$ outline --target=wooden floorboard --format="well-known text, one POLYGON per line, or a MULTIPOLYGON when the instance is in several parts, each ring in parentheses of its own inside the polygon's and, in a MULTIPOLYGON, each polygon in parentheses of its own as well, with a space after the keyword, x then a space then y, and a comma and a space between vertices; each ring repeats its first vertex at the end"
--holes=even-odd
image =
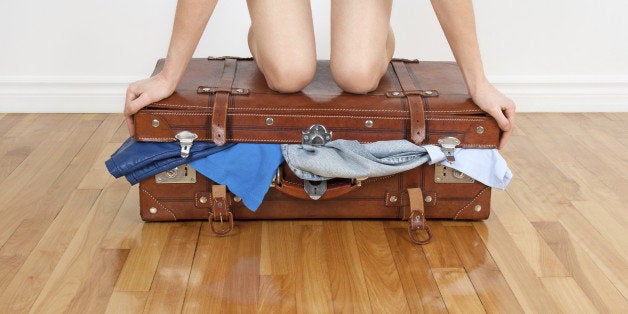
POLYGON ((227 237, 214 237, 207 222, 143 223, 139 217, 137 186, 131 186, 123 179, 113 179, 102 163, 129 137, 121 114, 0 114, 0 282, 0 313, 121 313, 274 312, 445 313, 450 312, 529 313, 628 313, 628 304, 628 154, 628 113, 558 113, 518 114, 518 128, 502 152, 515 176, 506 191, 493 191, 491 218, 482 222, 430 221, 435 241, 420 247, 409 243, 404 221, 239 221, 233 234, 227 237))

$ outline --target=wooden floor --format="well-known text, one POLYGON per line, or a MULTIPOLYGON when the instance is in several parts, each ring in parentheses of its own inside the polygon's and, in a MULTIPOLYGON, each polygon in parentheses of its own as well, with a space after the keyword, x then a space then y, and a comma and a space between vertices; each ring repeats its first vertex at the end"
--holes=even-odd
POLYGON ((433 312, 628 313, 628 114, 611 113, 605 114, 518 114, 518 129, 503 152, 515 176, 506 191, 493 191, 492 216, 482 223, 431 221, 435 241, 422 247, 409 244, 402 221, 284 221, 238 222, 234 235, 222 238, 214 237, 205 222, 165 223, 143 223, 139 218, 137 185, 132 187, 123 179, 115 180, 107 172, 102 162, 128 137, 121 114, 0 114, 0 313, 95 313, 256 312, 372 312, 376 313, 433 312))

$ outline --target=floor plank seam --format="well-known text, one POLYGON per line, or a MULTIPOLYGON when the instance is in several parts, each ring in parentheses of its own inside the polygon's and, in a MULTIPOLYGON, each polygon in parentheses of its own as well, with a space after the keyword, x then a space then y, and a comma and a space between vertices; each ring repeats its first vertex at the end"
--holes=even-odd
POLYGON ((202 226, 205 222, 201 222, 203 223, 199 224, 197 233, 195 246, 194 249, 194 253, 192 258, 192 262, 190 266, 190 268, 188 272, 187 281, 184 294, 179 313, 182 313, 186 303, 188 295, 189 285, 190 280, 194 264, 196 261, 196 256, 198 248, 198 243, 199 245, 200 241, 202 226))

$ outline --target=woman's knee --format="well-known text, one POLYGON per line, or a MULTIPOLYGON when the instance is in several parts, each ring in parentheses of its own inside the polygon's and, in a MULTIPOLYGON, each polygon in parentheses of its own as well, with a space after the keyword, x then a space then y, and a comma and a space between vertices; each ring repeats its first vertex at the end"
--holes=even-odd
POLYGON ((331 70, 334 80, 340 88, 347 92, 359 94, 364 94, 376 89, 382 76, 385 73, 388 63, 383 57, 382 60, 349 60, 342 62, 335 62, 332 58, 331 65, 331 70))
POLYGON ((292 60, 288 61, 280 60, 273 60, 269 62, 266 62, 260 66, 267 82, 268 86, 273 90, 284 93, 291 93, 300 91, 311 82, 315 74, 316 68, 316 60, 292 60))

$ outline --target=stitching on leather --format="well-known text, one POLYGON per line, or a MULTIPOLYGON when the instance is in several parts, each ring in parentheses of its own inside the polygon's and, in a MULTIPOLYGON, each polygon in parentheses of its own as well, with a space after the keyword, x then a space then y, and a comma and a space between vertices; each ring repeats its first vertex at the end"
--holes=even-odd
POLYGON ((392 175, 376 177, 369 178, 367 179, 362 181, 362 184, 369 183, 371 183, 381 181, 395 176, 396 174, 392 175))
MULTIPOLYGON (((297 140, 275 139, 263 139, 247 138, 241 139, 243 138, 227 138, 228 141, 254 142, 261 142, 284 143, 297 143, 297 140)), ((165 142, 174 142, 177 140, 173 138, 156 138, 138 137, 139 142, 140 141, 165 142)), ((212 139, 206 138, 198 138, 197 141, 212 141, 212 139)))
POLYGON ((425 112, 439 113, 443 113, 460 112, 478 112, 483 113, 484 111, 480 109, 464 109, 460 110, 426 110, 425 112))
POLYGON ((154 103, 153 106, 174 107, 172 108, 198 108, 207 109, 210 107, 204 106, 200 106, 184 105, 172 104, 154 103))
MULTIPOLYGON (((273 114, 272 117, 286 117, 309 118, 344 118, 355 119, 374 118, 378 119, 397 120, 406 120, 406 117, 394 117, 372 116, 367 116, 369 115, 361 116, 354 116, 332 115, 310 115, 296 114, 292 115, 286 114, 273 114)), ((261 117, 265 117, 268 115, 260 114, 228 114, 228 116, 240 116, 261 117)))
MULTIPOLYGON (((229 108, 229 110, 243 110, 266 111, 349 111, 372 112, 391 112, 406 113, 406 111, 401 110, 379 109, 358 109, 336 108, 299 108, 279 108, 266 107, 262 108, 229 108)), ((198 108, 209 109, 209 107, 203 106, 180 105, 176 104, 169 104, 155 103, 154 105, 173 107, 190 108, 198 108)))
POLYGON ((455 220, 463 211, 477 200, 486 190, 490 189, 491 188, 487 186, 472 200, 469 203, 459 210, 453 218, 455 220))
POLYGON ((460 146, 463 148, 496 148, 497 146, 493 144, 464 144, 460 146))
POLYGON ((426 120, 445 121, 469 121, 480 122, 485 121, 485 119, 475 118, 469 118, 465 119, 463 118, 442 118, 426 117, 426 120))
POLYGON ((208 116, 208 112, 198 112, 200 113, 194 112, 161 112, 157 113, 153 113, 156 115, 171 115, 190 116, 208 116))
MULTIPOLYGON (((385 119, 400 120, 404 120, 408 117, 391 117, 369 116, 360 116, 324 115, 297 115, 277 114, 273 114, 274 117, 304 117, 327 118, 352 118, 356 119, 371 118, 385 119)), ((184 112, 161 112, 156 115, 167 115, 190 116, 208 116, 208 113, 184 112)), ((256 117, 260 116, 263 117, 268 116, 263 114, 227 114, 227 116, 249 116, 256 117)), ((481 119, 477 121, 482 121, 481 119)))
MULTIPOLYGON (((372 118, 382 119, 397 120, 407 120, 407 116, 401 117, 367 116, 369 115, 359 116, 328 115, 308 115, 298 114, 294 115, 284 114, 273 114, 274 117, 306 117, 325 118, 351 118, 355 119, 372 118)), ((425 120, 444 121, 465 121, 482 122, 486 120, 481 118, 446 118, 426 117, 425 120)), ((210 114, 207 112, 202 112, 198 113, 194 112, 161 112, 155 115, 167 115, 190 116, 207 116, 210 114)), ((268 116, 264 114, 243 114, 231 113, 226 116, 240 116, 263 117, 268 116)))
POLYGON ((160 202, 154 197, 153 197, 151 193, 150 193, 146 190, 142 188, 143 189, 139 189, 143 192, 148 196, 156 203, 161 206, 161 207, 167 211, 173 216, 174 220, 178 220, 176 216, 170 209, 160 202))
MULTIPOLYGON (((407 111, 401 110, 379 109, 358 109, 336 108, 331 108, 327 109, 323 108, 299 108, 301 109, 293 108, 229 108, 229 110, 244 110, 267 111, 335 111, 350 111, 371 112, 379 112, 402 113, 407 113, 407 111)), ((426 110, 425 113, 473 113, 471 112, 483 113, 484 111, 477 109, 468 109, 464 110, 426 110)), ((155 103, 154 106, 158 106, 178 108, 188 108, 211 109, 206 106, 201 106, 185 105, 175 104, 155 103)))
POLYGON ((295 182, 289 180, 283 179, 285 182, 295 185, 303 187, 304 185, 303 186, 302 181, 301 183, 295 182))
MULTIPOLYGON (((229 108, 229 110, 244 110, 267 111, 275 110, 280 111, 347 111, 374 112, 393 112, 406 113, 407 111, 403 110, 381 109, 359 109, 337 108, 329 108, 325 109, 321 108, 272 108, 266 107, 262 108, 246 107, 239 107, 235 108, 229 108)), ((153 106, 159 106, 181 108, 195 108, 210 109, 206 106, 202 106, 184 105, 174 104, 154 103, 153 106)), ((480 109, 461 109, 459 110, 425 110, 425 112, 443 113, 462 112, 485 112, 480 109)))
POLYGON ((244 138, 245 139, 237 138, 228 138, 227 140, 233 141, 248 142, 262 142, 281 143, 296 143, 298 142, 294 140, 278 139, 264 139, 244 138))
POLYGON ((337 108, 229 108, 235 110, 246 110, 265 111, 263 110, 269 111, 273 110, 282 111, 349 111, 370 112, 392 112, 405 113, 407 112, 402 110, 380 109, 359 109, 337 108))

